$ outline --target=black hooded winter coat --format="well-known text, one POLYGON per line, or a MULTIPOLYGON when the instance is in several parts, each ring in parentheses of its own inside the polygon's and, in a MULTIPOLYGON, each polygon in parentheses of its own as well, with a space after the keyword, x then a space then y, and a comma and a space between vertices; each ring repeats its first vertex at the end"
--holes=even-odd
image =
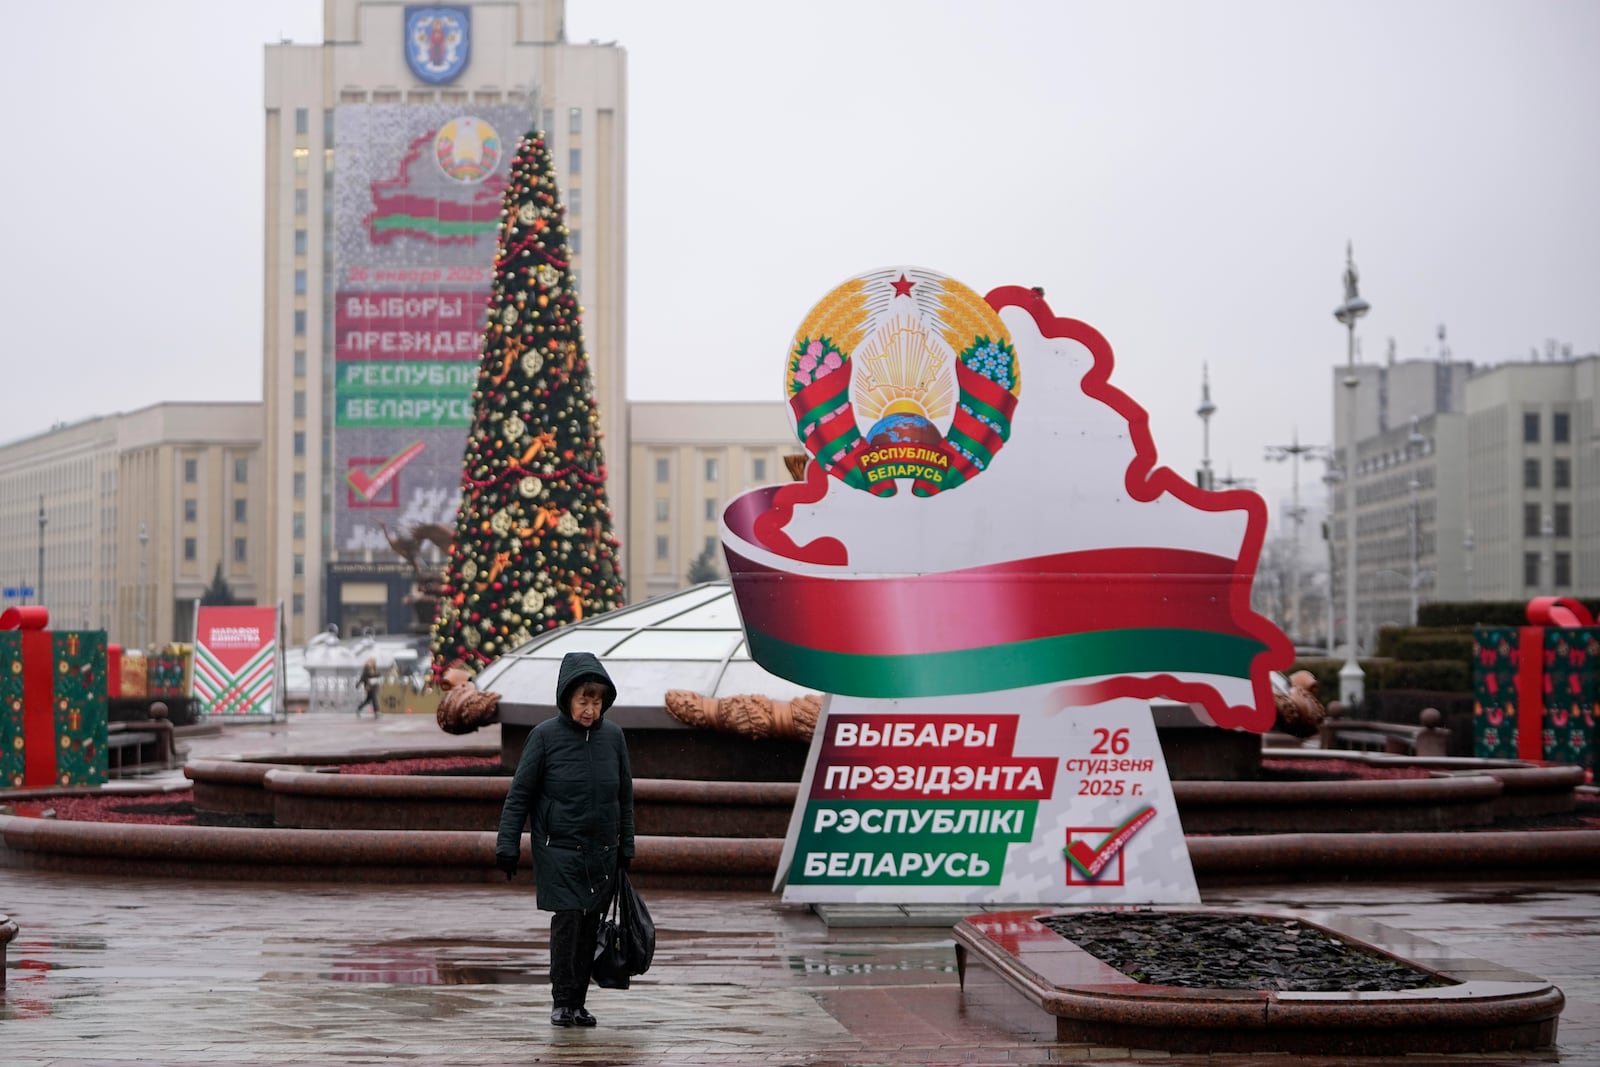
POLYGON ((534 727, 528 738, 503 807, 496 846, 497 858, 517 857, 520 852, 520 836, 531 820, 533 861, 539 909, 549 911, 573 910, 594 911, 607 904, 619 854, 631 859, 634 853, 633 785, 623 730, 603 717, 616 698, 616 687, 594 653, 574 652, 564 656, 557 681, 557 716, 534 727), (585 679, 597 679, 607 688, 600 718, 587 730, 571 718, 571 693, 585 679))

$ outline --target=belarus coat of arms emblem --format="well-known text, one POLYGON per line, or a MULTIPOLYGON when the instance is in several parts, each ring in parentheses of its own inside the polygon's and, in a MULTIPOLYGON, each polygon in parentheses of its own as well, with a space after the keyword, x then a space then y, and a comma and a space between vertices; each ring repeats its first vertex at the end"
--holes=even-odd
POLYGON ((978 294, 950 278, 912 268, 894 268, 850 279, 817 304, 794 337, 786 365, 785 388, 792 425, 802 443, 833 477, 878 496, 892 496, 904 482, 915 496, 930 496, 959 485, 984 471, 1008 438, 1020 388, 1017 355, 1000 317, 978 294))

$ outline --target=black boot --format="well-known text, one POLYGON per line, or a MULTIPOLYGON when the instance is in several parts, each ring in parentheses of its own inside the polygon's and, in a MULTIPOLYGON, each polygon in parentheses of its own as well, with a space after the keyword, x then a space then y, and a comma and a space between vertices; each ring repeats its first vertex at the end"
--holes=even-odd
POLYGON ((558 1027, 573 1027, 576 1023, 574 1008, 563 1006, 556 1006, 550 1016, 551 1025, 558 1027))

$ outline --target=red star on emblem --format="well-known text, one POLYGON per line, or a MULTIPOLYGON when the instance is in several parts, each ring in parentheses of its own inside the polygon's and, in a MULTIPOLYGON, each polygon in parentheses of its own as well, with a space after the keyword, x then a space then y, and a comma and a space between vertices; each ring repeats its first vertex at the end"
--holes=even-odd
POLYGON ((903 273, 899 279, 891 284, 895 291, 895 296, 904 296, 909 297, 910 291, 915 283, 907 280, 903 273))

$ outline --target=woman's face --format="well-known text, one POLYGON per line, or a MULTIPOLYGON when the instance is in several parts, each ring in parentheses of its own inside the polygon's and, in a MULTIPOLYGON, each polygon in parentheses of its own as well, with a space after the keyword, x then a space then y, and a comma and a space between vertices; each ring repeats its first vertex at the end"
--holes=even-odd
POLYGON ((572 695, 570 703, 571 715, 574 721, 585 728, 591 727, 600 717, 603 707, 605 688, 598 683, 586 682, 579 685, 572 695))

